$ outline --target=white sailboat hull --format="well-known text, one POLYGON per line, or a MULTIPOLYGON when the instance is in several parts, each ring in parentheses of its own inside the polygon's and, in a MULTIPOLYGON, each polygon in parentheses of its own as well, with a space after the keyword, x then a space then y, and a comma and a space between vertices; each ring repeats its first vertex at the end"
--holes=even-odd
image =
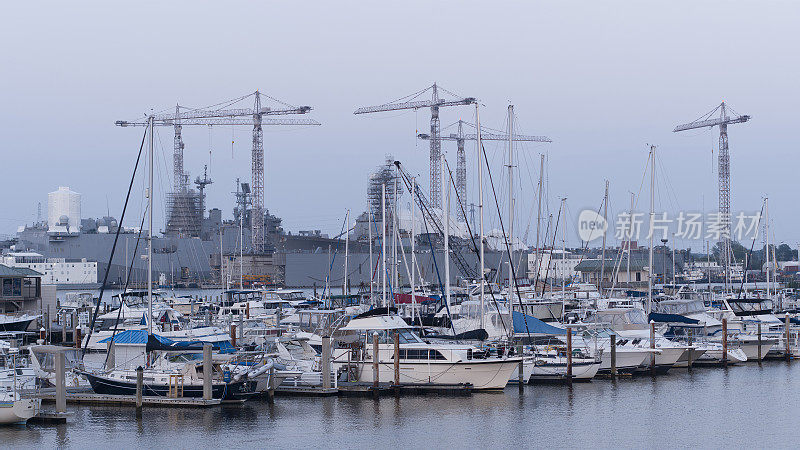
POLYGON ((24 424, 29 419, 37 415, 40 411, 41 401, 40 399, 25 398, 14 401, 0 401, 0 425, 24 424))

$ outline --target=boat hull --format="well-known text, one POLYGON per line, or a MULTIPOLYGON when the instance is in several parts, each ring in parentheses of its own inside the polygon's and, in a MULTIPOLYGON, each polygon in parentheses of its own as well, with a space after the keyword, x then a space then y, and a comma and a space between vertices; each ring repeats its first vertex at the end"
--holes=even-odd
MULTIPOLYGON (((759 345, 756 339, 755 341, 749 342, 743 342, 740 347, 747 357, 748 361, 753 361, 758 360, 758 351, 759 345)), ((762 339, 761 348, 761 358, 764 359, 771 348, 777 343, 777 339, 762 339)))
MULTIPOLYGON (((690 350, 687 348, 678 360, 673 367, 680 368, 688 368, 689 364, 689 356, 690 350)), ((694 348, 696 349, 691 350, 692 355, 692 365, 694 365, 697 360, 705 354, 706 350, 704 349, 694 348)))
POLYGON ((22 332, 28 329, 35 318, 25 318, 27 319, 16 320, 12 320, 4 322, 0 322, 0 332, 22 332))
POLYGON ((25 398, 14 401, 0 401, 0 425, 26 424, 27 420, 37 415, 40 411, 41 399, 25 398))
MULTIPOLYGON (((504 389, 511 375, 519 367, 520 358, 503 359, 473 360, 466 362, 459 362, 455 363, 447 361, 400 362, 400 383, 410 385, 418 384, 423 385, 447 385, 470 384, 474 390, 504 389)), ((394 382, 394 366, 392 362, 381 362, 377 381, 384 383, 394 382)), ((358 362, 359 382, 374 382, 372 362, 358 362)))
MULTIPOLYGON (((547 363, 534 365, 529 383, 542 382, 559 382, 567 380, 567 364, 558 362, 547 362, 547 363)), ((588 361, 575 361, 572 365, 572 381, 590 381, 597 373, 602 363, 594 360, 588 361)))
MULTIPOLYGON (((88 373, 84 373, 95 393, 110 395, 136 395, 136 383, 119 380, 88 373)), ((236 382, 212 384, 212 397, 216 399, 229 400, 236 400, 251 397, 255 392, 256 381, 244 380, 236 382)), ((169 394, 169 385, 144 383, 142 392, 143 396, 159 396, 164 397, 169 394)), ((203 396, 203 385, 183 385, 183 397, 199 398, 203 396)))
MULTIPOLYGON (((627 351, 617 348, 616 355, 616 364, 618 372, 633 372, 649 358, 649 352, 639 351, 627 351)), ((606 373, 611 373, 611 354, 610 350, 604 350, 602 356, 599 372, 606 373)))

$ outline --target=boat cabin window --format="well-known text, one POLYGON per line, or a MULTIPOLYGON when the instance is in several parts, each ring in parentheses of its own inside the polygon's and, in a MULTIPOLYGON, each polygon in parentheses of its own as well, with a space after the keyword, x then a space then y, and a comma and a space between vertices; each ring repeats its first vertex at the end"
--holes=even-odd
POLYGON ((400 349, 400 359, 427 360, 446 360, 445 356, 437 350, 429 349, 400 349))

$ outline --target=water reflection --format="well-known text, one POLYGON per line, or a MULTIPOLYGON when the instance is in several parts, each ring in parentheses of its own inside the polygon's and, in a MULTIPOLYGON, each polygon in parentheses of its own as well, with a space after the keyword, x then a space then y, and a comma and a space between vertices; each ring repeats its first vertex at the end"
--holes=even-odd
POLYGON ((394 447, 407 445, 409 438, 422 445, 446 443, 448 447, 591 446, 607 447, 688 446, 751 446, 768 447, 792 445, 788 431, 794 429, 795 409, 785 400, 800 396, 800 384, 793 381, 800 373, 800 364, 768 361, 761 365, 749 364, 723 368, 678 369, 653 379, 649 376, 596 381, 569 386, 547 385, 525 386, 521 394, 516 385, 497 393, 476 393, 468 397, 435 395, 341 398, 277 397, 273 405, 264 400, 204 409, 144 408, 142 420, 136 420, 133 408, 69 406, 72 415, 67 426, 38 425, 0 428, 0 444, 11 447, 205 447, 223 443, 227 446, 248 444, 299 447, 394 447), (758 417, 758 427, 742 425, 752 423, 758 417), (724 424, 717 412, 724 412, 724 424), (706 432, 702 430, 720 430, 725 432, 706 432))

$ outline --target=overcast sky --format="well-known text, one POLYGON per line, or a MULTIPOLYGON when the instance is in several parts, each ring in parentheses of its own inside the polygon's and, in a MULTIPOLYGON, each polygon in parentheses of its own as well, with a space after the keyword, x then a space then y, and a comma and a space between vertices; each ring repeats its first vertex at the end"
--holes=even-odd
MULTIPOLYGON (((259 90, 294 105, 311 105, 321 127, 265 129, 266 205, 292 231, 317 228, 335 234, 347 209, 364 210, 367 177, 389 152, 424 179, 427 175, 428 146, 414 137, 428 128, 429 110, 354 116, 354 108, 386 102, 423 89, 435 81, 455 93, 480 98, 482 123, 495 128, 505 128, 507 104, 515 104, 518 132, 550 136, 553 144, 520 145, 517 231, 529 230, 540 151, 549 153, 547 195, 551 212, 557 212, 559 197, 567 197, 571 243, 578 242, 574 227, 578 212, 601 204, 604 179, 610 179, 612 214, 628 208, 630 191, 640 192, 649 144, 658 144, 661 174, 657 209, 697 211, 717 209, 716 150, 719 130, 671 133, 675 125, 696 119, 724 100, 753 121, 730 127, 733 211, 757 212, 767 194, 776 239, 796 246, 800 240, 796 203, 798 171, 796 120, 800 3, 789 1, 725 1, 393 2, 13 2, 6 5, 0 23, 0 103, 3 207, 0 213, 0 233, 13 234, 18 226, 35 220, 37 204, 60 185, 83 193, 83 216, 119 215, 143 130, 114 127, 114 121, 181 104, 200 107, 259 90)), ((207 163, 214 182, 208 189, 208 203, 230 218, 236 177, 250 179, 250 129, 232 129, 186 129, 186 167, 193 179, 207 163)), ((159 195, 170 186, 172 130, 158 131, 159 195)), ((503 183, 504 144, 486 143, 496 184, 503 183)), ((442 128, 460 119, 475 120, 472 107, 442 109, 442 128)), ((142 195, 139 184, 128 226, 135 226, 141 216, 142 195)), ((471 200, 475 201, 475 147, 469 145, 471 200)), ((496 212, 487 199, 487 226, 497 227, 496 212)), ((637 209, 648 210, 647 180, 637 209)), ((448 160, 455 162, 455 146, 445 141, 448 160)), ((163 224, 164 207, 156 208, 156 223, 163 224)))

